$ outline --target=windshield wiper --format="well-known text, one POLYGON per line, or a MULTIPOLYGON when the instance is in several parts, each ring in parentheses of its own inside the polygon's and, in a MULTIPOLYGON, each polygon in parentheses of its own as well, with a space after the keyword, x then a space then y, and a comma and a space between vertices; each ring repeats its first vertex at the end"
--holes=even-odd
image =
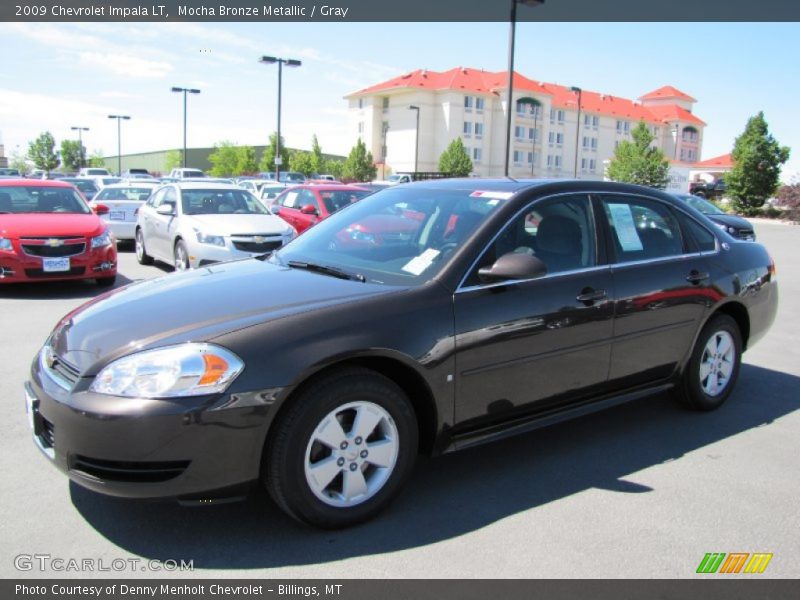
POLYGON ((342 279, 359 281, 363 283, 366 282, 366 277, 359 273, 350 273, 344 270, 331 266, 301 261, 291 260, 287 263, 289 267, 310 270, 342 279))

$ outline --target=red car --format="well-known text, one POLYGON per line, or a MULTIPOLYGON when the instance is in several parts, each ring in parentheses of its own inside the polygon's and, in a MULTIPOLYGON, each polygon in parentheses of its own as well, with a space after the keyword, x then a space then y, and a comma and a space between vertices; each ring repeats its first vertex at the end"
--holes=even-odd
POLYGON ((0 283, 94 278, 99 286, 113 286, 117 273, 117 256, 114 238, 104 222, 94 213, 72 185, 56 181, 8 180, 0 180, 0 283))
POLYGON ((359 200, 373 192, 356 186, 341 185, 300 185, 289 188, 275 199, 272 210, 296 229, 299 234, 315 224, 348 205, 359 200))

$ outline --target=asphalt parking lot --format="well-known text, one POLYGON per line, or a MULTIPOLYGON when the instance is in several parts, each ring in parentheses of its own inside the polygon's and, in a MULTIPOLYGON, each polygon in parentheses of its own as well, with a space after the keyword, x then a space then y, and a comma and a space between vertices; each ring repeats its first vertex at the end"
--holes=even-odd
MULTIPOLYGON (((56 321, 65 313, 101 292, 91 283, 53 284, 0 288, 0 362, 6 375, 0 379, 0 393, 8 409, 0 427, 0 466, 3 476, 0 577, 92 577, 94 573, 16 570, 15 556, 45 554, 55 558, 111 561, 130 558, 193 561, 194 571, 173 576, 299 578, 530 578, 617 577, 634 578, 691 577, 707 552, 766 552, 774 555, 764 574, 745 577, 800 577, 800 471, 797 458, 800 454, 800 270, 800 227, 759 221, 755 231, 776 259, 781 298, 778 320, 768 336, 746 354, 736 390, 722 410, 702 415, 683 410, 664 397, 652 398, 519 437, 435 459, 421 459, 410 485, 389 510, 370 523, 338 533, 305 529, 282 514, 263 493, 240 504, 185 509, 170 503, 145 503, 103 497, 76 487, 47 463, 31 441, 24 410, 22 388, 30 362, 56 321)), ((138 266, 131 248, 121 252, 119 284, 168 274, 168 268, 138 266)), ((136 567, 96 575, 134 577, 164 576, 136 567)))

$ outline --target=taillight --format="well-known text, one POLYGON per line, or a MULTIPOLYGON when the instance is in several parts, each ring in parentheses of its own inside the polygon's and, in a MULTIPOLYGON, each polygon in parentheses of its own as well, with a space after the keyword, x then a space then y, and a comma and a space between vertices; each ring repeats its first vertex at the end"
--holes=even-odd
POLYGON ((104 215, 109 213, 109 209, 106 205, 100 204, 96 204, 94 208, 94 210, 95 214, 100 215, 104 215))
POLYGON ((771 278, 775 277, 776 275, 776 264, 774 260, 770 255, 769 257, 768 272, 771 278))

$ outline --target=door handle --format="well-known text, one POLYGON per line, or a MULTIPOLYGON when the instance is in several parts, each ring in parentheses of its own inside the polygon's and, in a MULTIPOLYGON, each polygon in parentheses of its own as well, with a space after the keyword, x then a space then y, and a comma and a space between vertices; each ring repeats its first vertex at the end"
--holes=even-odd
POLYGON ((582 290, 576 298, 576 300, 587 305, 587 306, 597 301, 604 300, 607 296, 606 290, 600 289, 601 290, 596 290, 590 287, 587 287, 582 290))
POLYGON ((709 278, 709 273, 705 272, 701 272, 696 270, 692 270, 686 278, 687 281, 693 284, 697 284, 709 278))

